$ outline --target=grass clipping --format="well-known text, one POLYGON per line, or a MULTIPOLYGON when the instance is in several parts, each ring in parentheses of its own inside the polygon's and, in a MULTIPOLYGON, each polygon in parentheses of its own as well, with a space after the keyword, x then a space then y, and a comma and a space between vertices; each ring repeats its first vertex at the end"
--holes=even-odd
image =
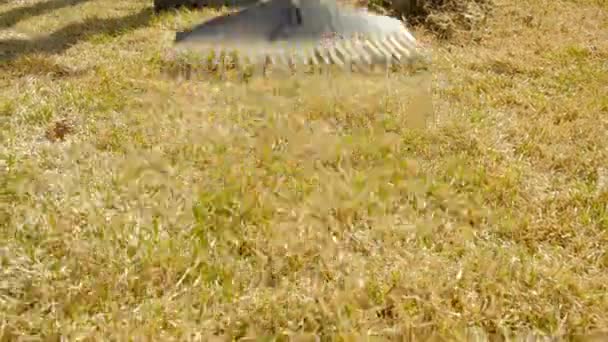
POLYGON ((454 33, 464 31, 470 31, 484 24, 487 17, 490 14, 494 4, 494 0, 370 0, 367 5, 372 9, 376 10, 399 17, 405 17, 412 25, 422 25, 436 34, 438 37, 446 39, 453 37, 454 33))

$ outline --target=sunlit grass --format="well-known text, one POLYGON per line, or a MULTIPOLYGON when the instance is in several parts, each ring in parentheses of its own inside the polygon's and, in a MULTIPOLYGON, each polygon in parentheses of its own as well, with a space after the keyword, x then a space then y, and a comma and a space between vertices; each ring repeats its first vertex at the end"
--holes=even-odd
POLYGON ((534 334, 571 337, 608 328, 608 88, 607 6, 593 1, 497 1, 495 11, 485 27, 441 41, 420 29, 415 34, 433 50, 432 74, 342 75, 221 81, 212 75, 181 82, 162 75, 160 57, 175 31, 218 13, 212 10, 170 12, 154 16, 151 1, 88 1, 62 6, 33 1, 0 2, 0 167, 0 336, 7 339, 32 338, 203 339, 212 336, 340 336, 344 340, 371 335, 394 339, 436 337, 451 340, 534 334), (27 32, 30 41, 14 32, 27 32))

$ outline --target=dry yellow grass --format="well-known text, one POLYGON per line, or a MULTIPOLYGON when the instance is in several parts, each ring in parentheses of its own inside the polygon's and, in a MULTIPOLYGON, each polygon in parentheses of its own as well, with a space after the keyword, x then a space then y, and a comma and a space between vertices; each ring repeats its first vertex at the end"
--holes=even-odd
POLYGON ((161 77, 159 57, 175 30, 215 13, 211 11, 168 13, 154 17, 150 0, 112 1, 0 1, 0 285, 0 340, 104 339, 206 339, 210 336, 312 339, 314 335, 346 341, 364 338, 465 340, 540 335, 566 338, 594 334, 599 341, 608 324, 608 10, 605 1, 498 0, 486 26, 441 42, 421 30, 415 34, 433 50, 432 107, 424 90, 427 75, 379 77, 347 76, 254 80, 248 84, 204 79, 182 83, 161 77))

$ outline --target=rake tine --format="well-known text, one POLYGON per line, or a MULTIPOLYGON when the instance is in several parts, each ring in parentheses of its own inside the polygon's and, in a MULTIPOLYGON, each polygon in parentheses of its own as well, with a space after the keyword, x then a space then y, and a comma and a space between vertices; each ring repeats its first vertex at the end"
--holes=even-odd
POLYGON ((347 40, 341 40, 336 43, 336 47, 335 48, 342 56, 344 64, 343 65, 343 69, 347 71, 350 74, 352 74, 354 61, 353 56, 351 52, 348 48, 347 46, 348 42, 347 40))

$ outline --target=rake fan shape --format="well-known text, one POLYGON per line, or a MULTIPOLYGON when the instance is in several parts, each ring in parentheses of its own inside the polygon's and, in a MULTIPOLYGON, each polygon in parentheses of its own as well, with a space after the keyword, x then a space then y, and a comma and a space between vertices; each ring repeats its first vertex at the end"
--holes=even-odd
POLYGON ((388 66, 401 63, 412 63, 423 57, 416 40, 399 19, 370 13, 362 9, 340 5, 333 0, 264 0, 235 13, 214 18, 194 27, 190 32, 176 32, 174 52, 181 53, 185 52, 203 56, 216 56, 212 63, 223 66, 222 56, 236 52, 238 64, 248 62, 253 65, 265 67, 269 64, 280 67, 296 68, 299 64, 312 65, 336 65, 348 70, 372 70, 377 66, 388 66))

